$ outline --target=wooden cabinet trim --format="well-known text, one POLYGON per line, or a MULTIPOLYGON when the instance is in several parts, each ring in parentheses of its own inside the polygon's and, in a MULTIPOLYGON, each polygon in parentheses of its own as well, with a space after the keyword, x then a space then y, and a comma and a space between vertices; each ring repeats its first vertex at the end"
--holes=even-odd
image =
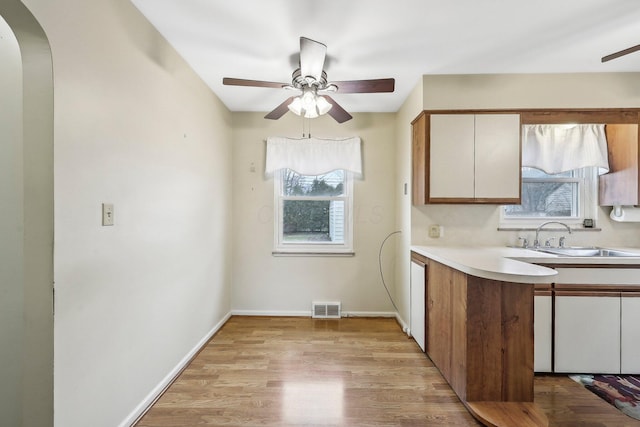
POLYGON ((412 251, 411 252, 411 261, 426 266, 427 262, 428 262, 428 258, 416 252, 412 251))
POLYGON ((636 124, 640 123, 640 108, 551 108, 549 109, 466 109, 454 110, 450 109, 434 110, 424 110, 410 123, 412 124, 419 120, 423 116, 429 114, 521 114, 521 124, 552 124, 575 123, 589 124, 593 123, 612 124, 636 124))
POLYGON ((620 292, 612 291, 606 291, 588 290, 590 291, 582 290, 556 290, 554 293, 556 297, 565 297, 569 296, 582 297, 612 297, 619 298, 622 294, 620 292))
POLYGON ((554 269, 563 268, 584 268, 621 269, 640 269, 640 264, 599 264, 569 263, 534 263, 537 265, 545 267, 554 269))
POLYGON ((610 284, 570 284, 565 283, 561 284, 554 284, 554 290, 559 291, 574 291, 597 292, 631 292, 640 291, 640 285, 632 285, 610 284))
MULTIPOLYGON (((476 197, 472 194, 468 197, 433 197, 431 191, 431 174, 430 169, 432 148, 431 143, 431 115, 481 115, 485 114, 500 115, 519 115, 518 111, 514 110, 424 110, 411 122, 412 128, 412 204, 416 206, 431 204, 489 204, 493 205, 512 204, 519 204, 521 200, 521 156, 518 156, 518 174, 517 197, 514 193, 512 197, 476 197)), ((519 132, 518 142, 520 146, 518 151, 521 152, 521 132, 519 132)), ((520 127, 522 123, 520 119, 520 127)))

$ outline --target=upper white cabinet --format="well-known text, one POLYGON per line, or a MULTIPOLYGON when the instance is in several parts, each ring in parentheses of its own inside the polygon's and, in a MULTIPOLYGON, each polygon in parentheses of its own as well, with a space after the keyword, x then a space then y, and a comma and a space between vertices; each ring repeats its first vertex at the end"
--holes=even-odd
POLYGON ((429 194, 431 198, 458 198, 471 199, 475 197, 474 184, 475 180, 474 139, 475 115, 451 115, 430 115, 430 143, 429 186, 429 194))
POLYGON ((417 205, 432 203, 480 203, 507 204, 520 202, 521 154, 521 136, 520 115, 509 113, 456 113, 424 112, 412 123, 413 129, 413 203, 417 205))

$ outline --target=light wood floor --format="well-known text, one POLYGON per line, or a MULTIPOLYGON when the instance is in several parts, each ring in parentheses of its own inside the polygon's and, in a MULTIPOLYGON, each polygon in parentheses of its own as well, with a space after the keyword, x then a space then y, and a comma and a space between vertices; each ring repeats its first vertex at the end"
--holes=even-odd
MULTIPOLYGON (((237 426, 475 426, 479 425, 469 414, 435 367, 412 340, 406 337, 394 319, 363 318, 345 318, 338 320, 318 320, 303 318, 232 317, 204 348, 183 373, 138 423, 136 427, 237 426)), ((616 427, 640 425, 565 376, 541 376, 535 378, 535 401, 545 412, 552 426, 616 427)))

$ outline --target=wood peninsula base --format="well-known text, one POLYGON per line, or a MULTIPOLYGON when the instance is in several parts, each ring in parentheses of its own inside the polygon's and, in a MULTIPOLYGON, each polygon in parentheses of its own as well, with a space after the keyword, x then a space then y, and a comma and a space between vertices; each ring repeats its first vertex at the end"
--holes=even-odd
POLYGON ((548 419, 533 402, 533 389, 534 373, 533 284, 513 283, 481 278, 467 274, 429 259, 426 265, 426 352, 461 400, 478 420, 489 426, 548 426, 548 419))

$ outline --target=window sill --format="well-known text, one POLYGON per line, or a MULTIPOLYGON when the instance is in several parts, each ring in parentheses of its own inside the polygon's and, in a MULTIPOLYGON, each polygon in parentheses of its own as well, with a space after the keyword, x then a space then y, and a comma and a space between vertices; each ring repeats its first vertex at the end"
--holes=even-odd
POLYGON ((271 255, 280 257, 281 256, 286 257, 290 256, 297 257, 351 257, 355 256, 355 252, 324 252, 302 251, 273 251, 271 255))
MULTIPOLYGON (((538 227, 526 227, 528 226, 520 227, 508 227, 502 226, 497 228, 497 231, 536 231, 538 227)), ((577 227, 571 227, 571 232, 598 232, 603 229, 594 227, 593 228, 577 227)), ((565 228, 545 228, 540 231, 549 232, 558 231, 561 232, 566 232, 565 228)))

